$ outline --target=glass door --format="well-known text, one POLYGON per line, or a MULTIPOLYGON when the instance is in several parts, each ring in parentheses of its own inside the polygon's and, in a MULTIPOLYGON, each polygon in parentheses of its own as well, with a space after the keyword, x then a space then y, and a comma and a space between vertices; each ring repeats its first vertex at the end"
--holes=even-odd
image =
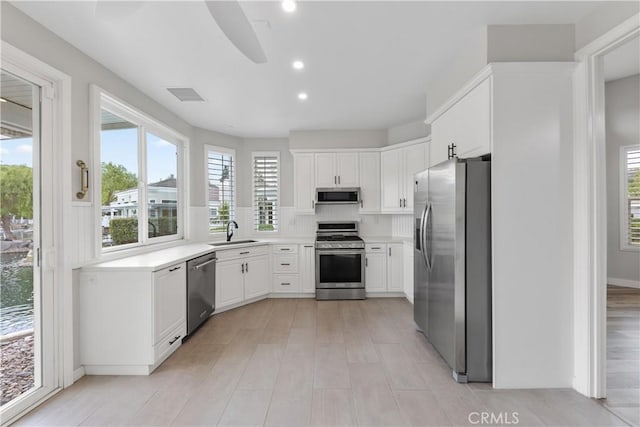
POLYGON ((53 293, 43 286, 43 275, 41 264, 42 219, 41 180, 41 135, 43 119, 41 105, 41 87, 2 69, 0 92, 0 310, 0 366, 1 390, 0 413, 2 424, 10 420, 53 390, 55 381, 53 358, 53 293))

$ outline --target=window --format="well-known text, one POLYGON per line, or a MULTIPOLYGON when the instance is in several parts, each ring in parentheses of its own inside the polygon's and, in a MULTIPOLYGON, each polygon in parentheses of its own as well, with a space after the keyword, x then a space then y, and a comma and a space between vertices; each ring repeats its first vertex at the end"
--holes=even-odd
POLYGON ((621 204, 620 208, 621 212, 621 249, 640 249, 640 145, 621 147, 621 178, 620 182, 621 194, 621 204))
POLYGON ((274 232, 278 231, 279 217, 279 152, 255 152, 252 154, 253 186, 253 201, 254 223, 254 230, 259 231, 263 231, 274 232))
POLYGON ((206 199, 208 204, 209 218, 209 229, 210 233, 225 232, 228 222, 235 219, 235 150, 226 148, 211 146, 205 146, 207 178, 206 193, 206 199))
POLYGON ((183 206, 182 152, 187 140, 170 129, 110 96, 98 90, 99 108, 99 157, 101 195, 100 212, 100 240, 104 252, 183 238, 182 226, 183 206))

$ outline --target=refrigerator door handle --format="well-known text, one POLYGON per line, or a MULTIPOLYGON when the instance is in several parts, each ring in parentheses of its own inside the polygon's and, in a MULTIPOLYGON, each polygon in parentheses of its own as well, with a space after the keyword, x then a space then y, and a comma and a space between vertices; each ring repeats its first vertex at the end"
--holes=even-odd
POLYGON ((428 270, 430 271, 430 267, 425 250, 425 242, 426 220, 430 207, 430 203, 427 202, 422 212, 420 219, 419 239, 420 248, 420 252, 426 265, 428 270))
POLYGON ((424 223, 422 233, 422 245, 423 249, 422 252, 429 272, 432 270, 432 256, 431 252, 432 226, 432 204, 428 203, 426 210, 424 219, 424 223))

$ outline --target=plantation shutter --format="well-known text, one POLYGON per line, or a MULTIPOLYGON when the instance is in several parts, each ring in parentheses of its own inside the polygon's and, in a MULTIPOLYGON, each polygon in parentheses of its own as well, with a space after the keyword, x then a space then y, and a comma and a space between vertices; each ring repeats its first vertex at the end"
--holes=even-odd
POLYGON ((637 146, 626 148, 625 165, 626 190, 625 194, 626 202, 624 207, 627 219, 626 224, 626 243, 631 246, 640 246, 640 148, 637 146))
POLYGON ((210 232, 218 232, 225 231, 228 222, 235 219, 235 166, 234 155, 231 153, 226 153, 209 150, 207 162, 208 200, 210 232))
POLYGON ((278 153, 261 153, 253 155, 253 183, 254 229, 258 231, 278 231, 279 219, 279 157, 278 153))

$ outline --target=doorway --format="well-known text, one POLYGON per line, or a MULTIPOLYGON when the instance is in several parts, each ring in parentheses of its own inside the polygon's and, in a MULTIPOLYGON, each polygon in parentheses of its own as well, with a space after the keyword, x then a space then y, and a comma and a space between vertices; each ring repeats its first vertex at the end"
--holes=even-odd
POLYGON ((45 268, 43 262, 47 257, 42 249, 52 245, 55 232, 51 219, 56 217, 53 199, 46 195, 53 187, 51 156, 52 147, 44 143, 43 134, 52 135, 53 102, 44 96, 42 86, 28 75, 21 75, 19 68, 8 70, 4 68, 0 70, 0 237, 0 359, 2 383, 1 387, 0 420, 4 425, 48 395, 58 387, 59 370, 56 364, 56 334, 55 281, 56 265, 50 262, 45 268))
POLYGON ((606 317, 606 398, 603 403, 613 412, 633 425, 640 425, 640 226, 640 37, 635 37, 607 53, 603 57, 606 169, 607 229, 606 252, 607 256, 606 317))

